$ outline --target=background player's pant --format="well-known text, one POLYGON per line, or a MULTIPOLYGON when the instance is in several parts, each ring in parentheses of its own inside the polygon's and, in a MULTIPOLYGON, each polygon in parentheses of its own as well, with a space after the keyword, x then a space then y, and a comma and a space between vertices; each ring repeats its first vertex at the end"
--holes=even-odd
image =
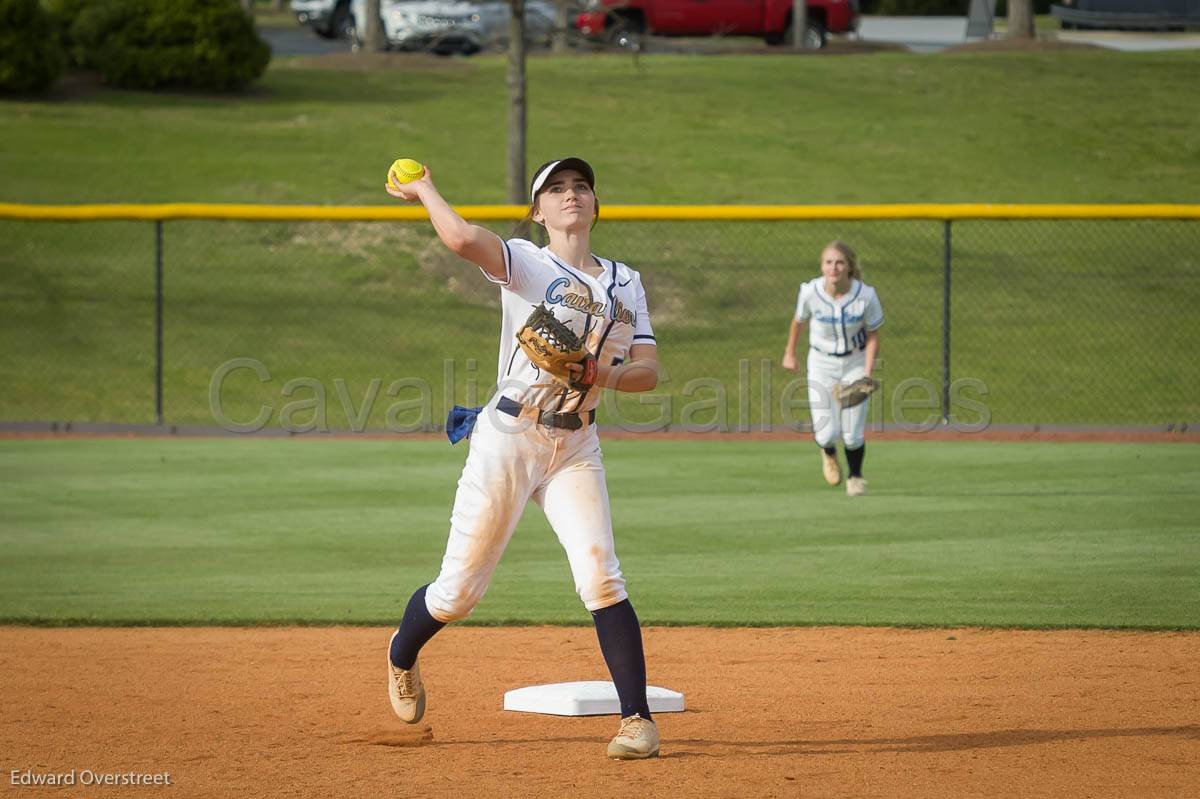
POLYGON ((615 551, 608 497, 598 438, 593 424, 577 432, 551 428, 512 418, 488 406, 479 417, 470 440, 470 450, 456 493, 446 551, 438 578, 427 588, 426 603, 431 616, 447 623, 467 616, 481 599, 529 499, 540 504, 567 555, 577 591, 589 612, 605 608, 628 598, 615 551))
POLYGON ((808 395, 815 439, 822 448, 833 446, 840 438, 847 449, 857 449, 863 445, 869 400, 849 409, 841 410, 832 397, 832 387, 839 382, 851 382, 865 375, 865 353, 858 352, 844 358, 835 358, 810 349, 807 362, 808 395))

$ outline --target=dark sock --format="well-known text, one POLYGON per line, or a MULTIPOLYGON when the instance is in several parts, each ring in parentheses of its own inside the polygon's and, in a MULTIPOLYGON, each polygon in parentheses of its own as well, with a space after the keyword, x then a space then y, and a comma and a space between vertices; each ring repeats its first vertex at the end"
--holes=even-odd
POLYGON ((845 449, 845 452, 849 470, 849 476, 862 478, 862 466, 865 455, 865 443, 857 449, 845 449))
POLYGON ((640 625, 631 603, 627 599, 617 604, 592 613, 601 649, 616 688, 620 702, 622 719, 637 714, 645 719, 651 720, 646 691, 646 671, 640 625))
POLYGON ((831 457, 836 457, 837 451, 836 446, 831 446, 827 447, 824 447, 823 450, 825 454, 831 457))
POLYGON ((399 634, 393 639, 390 651, 391 663, 397 668, 408 670, 413 668, 420 650, 446 623, 437 621, 429 614, 425 601, 428 584, 418 589, 412 596, 406 608, 399 630, 399 634))

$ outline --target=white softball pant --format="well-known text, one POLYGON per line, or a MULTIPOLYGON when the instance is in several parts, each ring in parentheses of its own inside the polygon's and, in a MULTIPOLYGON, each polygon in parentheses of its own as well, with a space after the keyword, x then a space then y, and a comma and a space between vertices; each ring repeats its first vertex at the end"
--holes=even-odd
POLYGON ((832 387, 839 382, 851 382, 865 375, 865 354, 860 351, 842 358, 827 355, 810 348, 807 361, 808 393, 814 436, 818 444, 824 448, 833 446, 840 438, 847 449, 856 449, 863 446, 870 399, 850 409, 841 410, 832 396, 832 387))
POLYGON ((594 424, 575 431, 551 428, 501 413, 492 404, 480 413, 469 441, 470 450, 459 483, 451 517, 450 535, 439 575, 426 591, 426 606, 436 620, 448 623, 466 617, 481 600, 529 499, 541 506, 567 555, 578 595, 590 612, 619 603, 628 597, 615 550, 608 495, 598 436, 594 424))

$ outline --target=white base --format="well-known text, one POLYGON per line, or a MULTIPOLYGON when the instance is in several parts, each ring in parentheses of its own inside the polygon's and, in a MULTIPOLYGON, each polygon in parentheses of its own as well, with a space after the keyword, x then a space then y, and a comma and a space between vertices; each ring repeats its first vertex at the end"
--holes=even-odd
MULTIPOLYGON (((505 692, 503 710, 566 716, 606 715, 620 715, 620 705, 614 684, 606 681, 580 681, 574 682, 530 686, 505 692)), ((650 713, 682 712, 684 708, 684 697, 682 693, 655 686, 646 686, 650 713)))

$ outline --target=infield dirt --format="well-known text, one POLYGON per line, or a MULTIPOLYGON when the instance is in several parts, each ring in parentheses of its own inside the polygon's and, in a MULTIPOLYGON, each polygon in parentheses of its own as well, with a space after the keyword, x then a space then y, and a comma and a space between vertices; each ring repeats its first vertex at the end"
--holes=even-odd
POLYGON ((681 799, 685 797, 953 796, 1162 797, 1196 795, 1200 780, 1200 634, 1090 631, 905 630, 858 628, 749 629, 649 628, 645 634, 650 682, 685 692, 688 711, 657 716, 664 743, 659 761, 606 761, 603 747, 617 728, 615 717, 564 718, 502 712, 503 691, 536 683, 606 678, 591 628, 450 628, 431 641, 421 658, 430 704, 424 723, 409 727, 391 717, 384 678, 388 630, 367 628, 289 628, 51 629, 0 627, 3 708, 0 724, 4 795, 21 796, 323 797, 624 796, 681 799), (72 771, 170 773, 170 786, 50 788, 13 784, 21 776, 72 771))

